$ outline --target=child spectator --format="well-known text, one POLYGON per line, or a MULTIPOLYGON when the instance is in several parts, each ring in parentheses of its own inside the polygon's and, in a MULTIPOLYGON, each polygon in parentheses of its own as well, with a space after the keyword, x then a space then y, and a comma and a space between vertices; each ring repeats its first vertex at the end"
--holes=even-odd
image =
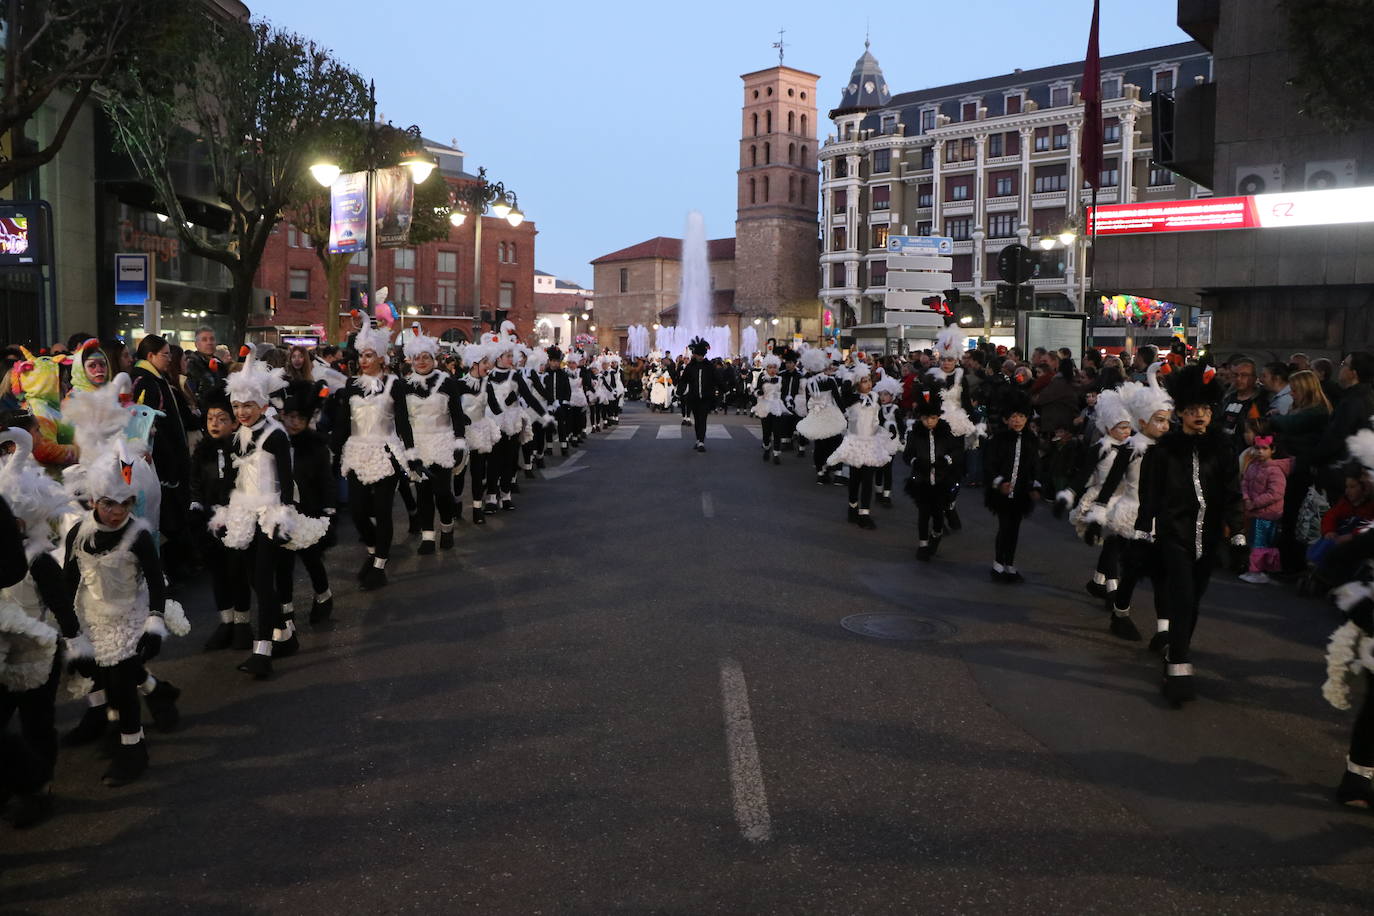
POLYGON ((1241 580, 1254 584, 1266 584, 1271 581, 1266 572, 1280 569, 1277 545, 1278 523, 1282 516, 1287 473, 1292 459, 1275 459, 1273 435, 1254 435, 1249 450, 1250 460, 1243 473, 1241 482, 1248 541, 1250 548, 1248 570, 1240 575, 1241 580))

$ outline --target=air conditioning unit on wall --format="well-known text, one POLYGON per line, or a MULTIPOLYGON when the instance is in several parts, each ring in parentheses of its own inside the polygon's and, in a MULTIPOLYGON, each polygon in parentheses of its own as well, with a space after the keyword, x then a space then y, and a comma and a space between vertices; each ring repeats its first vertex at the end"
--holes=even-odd
POLYGON ((1283 191, 1284 167, 1281 163, 1249 166, 1237 166, 1235 170, 1235 194, 1240 195, 1251 195, 1283 191))
POLYGON ((1356 160, 1348 159, 1344 160, 1316 161, 1306 163, 1304 190, 1324 190, 1354 186, 1356 182, 1357 166, 1356 160))

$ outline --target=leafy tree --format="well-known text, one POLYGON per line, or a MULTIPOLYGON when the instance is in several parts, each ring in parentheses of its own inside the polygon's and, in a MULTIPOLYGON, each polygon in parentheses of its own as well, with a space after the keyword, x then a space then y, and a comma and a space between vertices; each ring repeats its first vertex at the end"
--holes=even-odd
POLYGON ((366 113, 367 88, 360 75, 302 36, 259 22, 200 31, 193 51, 149 61, 144 68, 131 67, 105 101, 117 142, 154 189, 158 205, 170 218, 187 250, 226 267, 233 281, 230 296, 231 338, 241 340, 252 304, 253 280, 272 232, 305 183, 313 181, 307 170, 315 150, 337 148, 346 125, 357 122, 366 113), (187 163, 227 212, 228 228, 223 235, 198 234, 188 222, 176 178, 189 171, 187 163))
POLYGON ((17 0, 12 6, 14 21, 6 21, 0 44, 0 65, 3 69, 3 97, 0 101, 0 133, 12 135, 9 156, 0 156, 0 187, 8 187, 17 179, 51 161, 59 151, 86 102, 104 79, 128 65, 138 54, 167 40, 185 21, 180 9, 185 5, 174 0, 17 0), (18 140, 36 112, 53 102, 60 112, 52 138, 33 146, 18 140))
POLYGON ((1374 58, 1360 50, 1361 43, 1374 33, 1374 3, 1369 0, 1281 0, 1281 8, 1287 17, 1290 46, 1297 69, 1288 82, 1302 95, 1303 112, 1322 121, 1335 132, 1343 133, 1359 126, 1374 123, 1374 58))

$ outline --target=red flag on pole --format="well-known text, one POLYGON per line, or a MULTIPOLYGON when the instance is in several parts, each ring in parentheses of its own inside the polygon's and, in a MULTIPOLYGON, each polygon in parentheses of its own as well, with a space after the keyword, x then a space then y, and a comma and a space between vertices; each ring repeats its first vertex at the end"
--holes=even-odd
POLYGON ((1081 133, 1080 162, 1085 181, 1096 191, 1101 186, 1102 159, 1101 68, 1099 46, 1099 0, 1094 0, 1093 12, 1080 92, 1083 105, 1083 125, 1081 133))

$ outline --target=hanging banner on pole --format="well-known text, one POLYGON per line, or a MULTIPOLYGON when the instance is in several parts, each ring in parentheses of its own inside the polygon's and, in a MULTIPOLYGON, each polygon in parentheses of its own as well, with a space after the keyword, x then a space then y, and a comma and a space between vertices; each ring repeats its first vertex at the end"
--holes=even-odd
POLYGON ((406 170, 400 166, 376 171, 376 224, 378 235, 378 247, 407 247, 413 211, 414 186, 406 170))
POLYGON ((330 253, 351 253, 367 250, 367 227, 366 222, 367 200, 367 172, 354 172, 340 175, 330 188, 331 210, 329 249, 330 253))

